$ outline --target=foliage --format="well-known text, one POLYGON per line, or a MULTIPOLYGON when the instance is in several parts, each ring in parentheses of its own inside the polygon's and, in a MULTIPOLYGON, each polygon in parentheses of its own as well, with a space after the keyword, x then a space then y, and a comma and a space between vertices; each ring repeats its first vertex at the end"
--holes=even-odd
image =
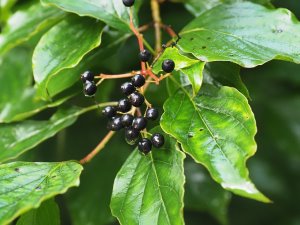
POLYGON ((177 0, 160 3, 156 0, 143 1, 137 0, 131 9, 124 6, 121 0, 33 0, 27 1, 7 0, 0 2, 0 202, 0 224, 34 225, 47 224, 51 225, 68 224, 112 225, 118 222, 123 225, 244 224, 299 224, 299 177, 300 118, 299 73, 300 53, 300 23, 294 14, 285 7, 300 14, 300 3, 263 0, 177 0), (160 109, 161 117, 159 124, 149 121, 149 133, 159 132, 164 134, 166 145, 145 155, 140 154, 136 147, 127 145, 122 134, 106 133, 106 121, 97 112, 104 107, 115 103, 121 95, 119 90, 120 82, 105 74, 124 74, 130 78, 131 72, 141 70, 138 55, 140 50, 132 27, 141 27, 145 47, 154 55, 152 63, 144 65, 147 70, 140 73, 152 73, 161 78, 157 86, 153 81, 143 89, 147 102, 160 109), (80 76, 85 70, 92 70, 101 78, 95 98, 84 98, 80 76), (164 74, 161 65, 166 58, 175 61, 175 70, 170 74, 164 74), (154 27, 154 32, 143 32, 154 27), (166 48, 160 49, 162 43, 166 43, 166 48), (164 23, 173 25, 172 29, 164 23))

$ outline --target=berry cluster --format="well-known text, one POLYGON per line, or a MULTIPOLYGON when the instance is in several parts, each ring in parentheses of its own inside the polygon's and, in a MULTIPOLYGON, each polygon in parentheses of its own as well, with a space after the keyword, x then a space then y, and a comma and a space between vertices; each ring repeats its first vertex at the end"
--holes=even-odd
POLYGON ((83 83, 83 89, 85 96, 89 97, 94 96, 97 90, 97 87, 94 81, 94 74, 88 70, 81 75, 81 79, 83 83))
POLYGON ((141 131, 145 129, 149 120, 155 120, 159 118, 159 113, 157 109, 151 107, 146 109, 145 116, 133 116, 132 106, 137 107, 141 107, 145 101, 144 96, 140 93, 138 89, 142 87, 145 83, 145 79, 143 75, 139 74, 132 77, 131 82, 126 82, 121 85, 121 91, 126 97, 119 100, 117 106, 108 106, 103 109, 102 113, 109 119, 108 123, 107 128, 112 131, 118 131, 125 127, 125 138, 127 142, 132 145, 136 144, 138 141, 138 148, 142 153, 146 154, 150 152, 153 146, 159 148, 163 146, 164 142, 164 136, 158 133, 152 134, 151 139, 145 138, 141 138, 141 131))

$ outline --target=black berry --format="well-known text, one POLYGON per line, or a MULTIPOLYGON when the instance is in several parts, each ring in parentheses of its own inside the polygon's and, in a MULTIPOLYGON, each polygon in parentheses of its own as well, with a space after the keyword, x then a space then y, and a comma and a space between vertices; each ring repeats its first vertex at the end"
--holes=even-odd
POLYGON ((134 5, 135 0, 122 0, 124 5, 127 7, 130 7, 134 5))
POLYGON ((144 102, 145 100, 144 96, 140 93, 139 92, 135 92, 129 95, 129 100, 132 105, 136 107, 140 107, 144 102))
POLYGON ((147 50, 146 49, 142 50, 139 54, 139 57, 142 62, 146 62, 150 61, 150 60, 152 56, 150 52, 147 50))
POLYGON ((123 126, 127 127, 131 126, 134 119, 134 117, 130 114, 124 114, 126 115, 122 115, 121 119, 123 126))
POLYGON ((152 144, 150 140, 146 138, 143 138, 143 139, 139 141, 138 146, 139 151, 143 153, 143 154, 147 154, 151 151, 152 147, 152 144))
POLYGON ((138 74, 133 77, 132 78, 132 84, 136 87, 142 87, 145 83, 145 79, 143 75, 139 74, 138 74))
POLYGON ((120 117, 116 117, 114 118, 110 121, 108 123, 107 129, 108 127, 108 129, 113 131, 117 131, 123 128, 123 123, 122 125, 121 119, 120 117))
POLYGON ((81 76, 81 79, 84 84, 86 81, 90 81, 90 82, 94 81, 94 74, 93 73, 89 71, 85 71, 81 76))
POLYGON ((145 129, 147 125, 147 120, 143 117, 138 117, 134 118, 132 125, 133 128, 140 131, 141 130, 145 129))
POLYGON ((133 84, 129 82, 127 82, 121 85, 121 89, 122 93, 128 96, 128 95, 132 94, 136 90, 133 84))
POLYGON ((118 106, 118 111, 124 112, 124 113, 129 111, 131 109, 131 105, 128 99, 121 99, 120 101, 119 99, 118 106))
POLYGON ((167 59, 163 61, 162 66, 162 70, 167 73, 169 73, 173 71, 175 67, 175 65, 174 61, 170 59, 167 59))
POLYGON ((126 140, 132 142, 130 141, 135 141, 139 136, 140 132, 136 130, 131 127, 127 128, 125 130, 125 136, 126 140))
POLYGON ((94 82, 86 81, 84 85, 84 92, 85 96, 89 96, 88 97, 94 96, 97 90, 97 87, 94 82))
POLYGON ((111 118, 115 116, 117 111, 116 107, 112 106, 109 106, 105 107, 102 111, 103 115, 108 116, 106 117, 111 118))
POLYGON ((155 120, 159 117, 159 113, 157 109, 155 108, 149 108, 146 112, 146 118, 151 120, 155 120))
POLYGON ((154 147, 159 148, 163 146, 165 141, 164 138, 164 136, 158 133, 156 133, 152 135, 151 140, 152 143, 154 147))

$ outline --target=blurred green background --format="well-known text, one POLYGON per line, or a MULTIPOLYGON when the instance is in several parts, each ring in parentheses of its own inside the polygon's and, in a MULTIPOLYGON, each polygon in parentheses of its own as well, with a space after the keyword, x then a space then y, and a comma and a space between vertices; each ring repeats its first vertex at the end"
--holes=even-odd
MULTIPOLYGON (((242 78, 249 90, 252 100, 250 102, 257 120, 258 132, 256 139, 258 146, 258 150, 255 156, 248 161, 251 178, 260 190, 274 201, 270 204, 265 204, 233 195, 228 206, 228 225, 300 225, 300 86, 300 65, 277 61, 273 61, 263 66, 252 69, 242 69, 242 78)), ((70 190, 66 195, 57 198, 61 211, 62 225, 97 225, 99 220, 104 224, 118 224, 114 218, 110 215, 109 202, 115 175, 131 151, 131 147, 126 144, 122 134, 118 134, 94 160, 86 166, 81 179, 81 187, 70 190)), ((83 116, 73 125, 26 154, 18 160, 39 161, 56 161, 74 159, 80 159, 93 149, 105 134, 106 121, 101 117, 100 112, 93 112, 83 116)), ((138 66, 136 56, 138 52, 135 39, 131 37, 114 56, 108 58, 92 68, 95 72, 116 73, 133 70, 138 66), (126 57, 130 54, 134 57, 126 57)), ((168 24, 172 24, 175 30, 179 30, 193 17, 186 11, 182 13, 182 5, 178 4, 165 3, 162 7, 163 20, 168 24), (177 18, 180 12, 180 20, 177 18)), ((186 207, 185 213, 186 225, 210 225, 219 224, 215 218, 206 212, 186 207)), ((97 102, 114 100, 120 97, 115 90, 121 81, 105 81, 105 87, 99 90, 97 102)), ((151 87, 146 95, 154 105, 161 106, 167 96, 164 84, 159 87, 151 87)), ((300 0, 277 0, 273 2, 276 7, 288 8, 300 19, 300 0)), ((96 104, 92 100, 79 95, 69 102, 82 106, 96 104)), ((149 21, 151 17, 147 5, 141 10, 142 21, 149 21)), ((55 110, 49 109, 35 116, 36 119, 48 118, 55 110)), ((149 32, 145 37, 153 44, 153 33, 149 32)))

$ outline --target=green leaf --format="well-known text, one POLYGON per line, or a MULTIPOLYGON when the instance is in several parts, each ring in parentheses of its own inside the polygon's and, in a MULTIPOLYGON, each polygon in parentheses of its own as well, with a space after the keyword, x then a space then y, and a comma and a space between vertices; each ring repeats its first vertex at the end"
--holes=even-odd
MULTIPOLYGON (((94 50, 86 55, 76 66, 72 68, 64 69, 55 75, 50 78, 47 84, 47 88, 48 94, 51 98, 58 95, 62 90, 64 90, 80 80, 80 74, 84 71, 88 70, 98 64, 99 64, 99 60, 104 60, 113 55, 122 44, 130 35, 118 32, 113 32, 109 31, 103 33, 103 40, 101 40, 101 47, 94 50)), ((81 82, 80 83, 81 86, 81 82)))
MULTIPOLYGON (((48 31, 42 38, 36 47, 33 56, 33 67, 34 77, 42 97, 46 99, 49 97, 47 89, 48 83, 50 79, 61 71, 68 68, 72 68, 76 66, 88 52, 99 46, 101 42, 101 35, 105 24, 93 20, 95 19, 75 17, 76 16, 66 19, 61 22, 48 31), (75 49, 74 46, 78 46, 75 49)), ((81 76, 78 73, 78 78, 81 76)))
POLYGON ((83 169, 81 165, 75 162, 71 162, 49 163, 17 162, 0 165, 0 200, 1 204, 0 213, 0 224, 5 225, 12 221, 20 215, 31 209, 39 207, 42 202, 56 195, 64 193, 71 187, 79 185, 79 177, 82 170, 83 169))
POLYGON ((250 180, 248 176, 248 171, 245 164, 247 159, 255 153, 257 147, 254 138, 256 131, 256 126, 254 117, 246 98, 235 89, 228 87, 217 88, 209 85, 204 85, 201 89, 200 93, 195 97, 191 98, 188 92, 183 88, 178 91, 165 102, 164 107, 165 111, 161 120, 161 125, 164 131, 174 137, 182 144, 182 148, 195 159, 195 161, 202 164, 207 168, 214 180, 221 184, 224 188, 242 196, 265 202, 269 202, 268 198, 259 192, 250 180))
POLYGON ((249 99, 250 99, 250 96, 247 88, 241 79, 240 72, 240 66, 231 63, 225 62, 215 62, 211 63, 207 63, 204 70, 203 75, 204 73, 204 82, 220 87, 221 86, 228 86, 237 88, 237 89, 249 99))
POLYGON ((157 74, 162 71, 162 70, 161 66, 164 60, 168 59, 172 59, 175 63, 175 69, 176 71, 180 71, 187 76, 189 80, 192 85, 194 94, 195 94, 199 91, 202 84, 203 76, 203 71, 205 63, 200 61, 196 59, 192 59, 180 53, 178 49, 173 47, 174 48, 166 48, 164 52, 154 64, 153 67, 153 72, 157 74))
POLYGON ((61 130, 73 124, 82 111, 82 109, 74 108, 70 108, 68 109, 61 109, 55 114, 47 121, 33 121, 31 120, 18 123, 6 124, 0 126, 0 163, 16 157, 32 148, 36 146, 40 143, 53 136, 61 130))
POLYGON ((36 98, 36 90, 31 86, 32 80, 32 72, 30 64, 31 58, 31 53, 27 50, 23 48, 17 48, 4 55, 4 57, 0 56, 0 106, 1 110, 0 115, 0 123, 16 121, 24 119, 33 115, 41 111, 46 108, 50 107, 54 107, 62 103, 74 95, 74 91, 72 90, 66 91, 63 95, 59 96, 51 102, 45 102, 41 100, 36 98))
POLYGON ((38 209, 34 209, 21 216, 16 225, 60 225, 60 215, 59 208, 54 199, 50 199, 42 203, 40 207, 38 209))
POLYGON ((191 161, 185 161, 185 173, 186 177, 185 194, 185 209, 188 209, 207 212, 217 219, 221 224, 228 224, 228 217, 227 213, 231 197, 231 194, 223 189, 216 183, 214 182, 204 169, 200 166, 191 161))
MULTIPOLYGON (((88 16, 93 17, 102 21, 112 27, 120 30, 128 32, 130 31, 129 24, 129 9, 123 5, 120 0, 79 0, 75 1, 63 0, 41 0, 43 3, 53 5, 62 9, 69 12, 75 13, 81 16, 88 16)), ((136 0, 135 6, 133 7, 134 11, 134 20, 137 21, 137 13, 139 8, 142 3, 142 0, 136 0)))
MULTIPOLYGON (((198 16, 204 12, 218 5, 225 3, 231 3, 247 1, 248 0, 172 0, 175 2, 180 2, 185 3, 185 5, 188 11, 190 11, 193 15, 198 16)), ((270 2, 270 0, 250 0, 248 1, 252 2, 265 5, 271 7, 272 7, 272 4, 270 2)))
POLYGON ((155 225, 167 224, 171 225, 184 224, 182 211, 183 209, 183 189, 184 181, 183 166, 184 154, 175 147, 176 144, 174 140, 168 137, 165 146, 160 149, 154 149, 153 152, 146 156, 141 155, 137 149, 131 154, 119 172, 115 180, 111 203, 112 214, 116 216, 122 225, 148 224, 155 225))
POLYGON ((10 49, 29 39, 36 34, 47 29, 52 26, 64 17, 65 13, 52 7, 48 7, 42 6, 39 2, 34 4, 28 4, 23 8, 17 11, 8 19, 7 24, 4 28, 2 33, 0 35, 0 55, 2 55, 10 49))
POLYGON ((300 33, 300 24, 294 15, 289 11, 285 9, 269 9, 259 5, 247 2, 228 5, 223 4, 212 9, 202 14, 191 22, 182 30, 181 35, 182 39, 178 43, 179 48, 186 53, 191 53, 200 60, 208 62, 215 61, 230 61, 238 64, 244 67, 254 67, 265 63, 273 59, 278 59, 300 63, 300 47, 299 43, 300 33))

